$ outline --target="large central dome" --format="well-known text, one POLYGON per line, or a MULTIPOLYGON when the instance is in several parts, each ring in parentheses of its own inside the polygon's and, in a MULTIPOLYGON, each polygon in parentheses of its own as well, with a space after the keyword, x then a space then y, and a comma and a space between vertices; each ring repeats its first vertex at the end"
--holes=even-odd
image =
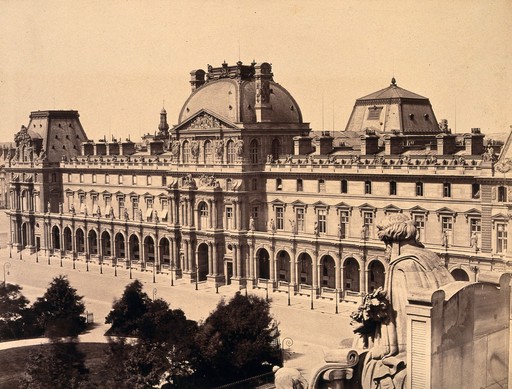
POLYGON ((249 65, 243 65, 241 61, 234 66, 229 66, 226 62, 216 69, 208 64, 208 71, 201 70, 192 70, 191 77, 192 93, 186 101, 179 114, 179 123, 183 122, 204 108, 234 123, 248 124, 253 123, 302 123, 302 114, 296 101, 286 89, 274 82, 271 65, 267 63, 258 63, 254 62, 249 65))

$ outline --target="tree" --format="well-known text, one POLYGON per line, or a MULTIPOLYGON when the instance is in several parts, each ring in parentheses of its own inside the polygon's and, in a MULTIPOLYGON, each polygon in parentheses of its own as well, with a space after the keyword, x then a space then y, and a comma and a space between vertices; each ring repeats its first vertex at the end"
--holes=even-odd
POLYGON ((29 302, 21 292, 22 288, 18 285, 7 284, 0 288, 0 341, 21 338, 31 334, 32 322, 30 313, 31 311, 28 307, 29 302))
POLYGON ((50 337, 71 337, 76 336, 82 332, 86 327, 85 318, 82 316, 85 311, 85 306, 83 302, 83 296, 79 296, 76 292, 76 289, 72 288, 67 278, 61 275, 53 279, 44 295, 36 300, 32 307, 40 332, 45 334, 50 337))
POLYGON ((246 297, 238 293, 227 304, 222 300, 217 307, 199 327, 196 339, 201 358, 198 368, 197 374, 210 382, 221 384, 241 379, 261 373, 280 361, 280 354, 277 339, 279 335, 277 324, 270 314, 270 304, 264 299, 251 295, 246 297))
POLYGON ((137 334, 138 322, 142 316, 146 313, 150 300, 147 294, 142 291, 143 285, 138 279, 126 286, 125 290, 121 298, 114 301, 113 308, 107 316, 106 319, 106 324, 113 324, 106 334, 122 336, 134 336, 137 334))
POLYGON ((19 389, 81 389, 90 388, 88 377, 89 372, 85 365, 85 355, 78 350, 76 341, 63 343, 59 341, 54 341, 48 346, 41 346, 39 350, 30 354, 28 362, 23 376, 20 380, 19 385, 19 389))

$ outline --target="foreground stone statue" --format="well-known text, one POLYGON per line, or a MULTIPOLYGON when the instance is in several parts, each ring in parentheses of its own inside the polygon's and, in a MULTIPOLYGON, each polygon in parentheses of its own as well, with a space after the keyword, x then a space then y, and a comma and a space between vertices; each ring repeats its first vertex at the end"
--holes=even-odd
POLYGON ((385 242, 389 259, 384 287, 364 296, 362 305, 352 315, 355 336, 352 349, 338 349, 326 354, 326 363, 317 370, 312 378, 310 388, 381 389, 393 389, 494 388, 497 382, 505 388, 509 372, 510 276, 481 272, 478 283, 455 281, 436 254, 424 248, 416 239, 416 227, 408 217, 402 214, 390 216, 377 226, 379 238, 385 242))

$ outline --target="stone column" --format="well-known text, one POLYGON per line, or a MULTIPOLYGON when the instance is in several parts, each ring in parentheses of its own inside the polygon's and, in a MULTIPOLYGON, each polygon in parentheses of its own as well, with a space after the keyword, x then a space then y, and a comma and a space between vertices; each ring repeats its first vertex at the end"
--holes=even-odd
POLYGON ((363 267, 359 269, 359 280, 360 292, 366 292, 365 283, 365 271, 364 267, 363 267))
POLYGON ((189 207, 190 226, 193 227, 194 227, 195 223, 195 214, 197 210, 196 211, 195 202, 192 200, 190 200, 189 207))
POLYGON ((312 260, 312 288, 315 290, 317 290, 319 284, 318 283, 318 272, 319 268, 318 261, 318 251, 315 251, 314 256, 314 258, 312 260))
POLYGON ((275 261, 276 261, 275 254, 275 250, 274 246, 272 246, 270 252, 270 259, 269 257, 270 265, 270 280, 272 284, 273 285, 274 285, 275 279, 275 268, 276 270, 275 261))
POLYGON ((209 223, 208 228, 211 229, 213 228, 213 214, 212 199, 208 200, 209 218, 209 223))
POLYGON ((212 202, 212 214, 213 228, 215 228, 215 230, 218 226, 217 217, 217 203, 215 199, 212 202))
POLYGON ((217 244, 215 243, 214 242, 212 246, 213 256, 213 275, 217 276, 218 274, 218 253, 217 244))
POLYGON ((238 247, 237 245, 233 245, 233 278, 238 279, 239 277, 239 271, 238 252, 238 247))
POLYGON ((213 269, 213 246, 211 242, 209 242, 208 245, 208 253, 209 251, 208 260, 208 275, 210 275, 214 274, 213 269))

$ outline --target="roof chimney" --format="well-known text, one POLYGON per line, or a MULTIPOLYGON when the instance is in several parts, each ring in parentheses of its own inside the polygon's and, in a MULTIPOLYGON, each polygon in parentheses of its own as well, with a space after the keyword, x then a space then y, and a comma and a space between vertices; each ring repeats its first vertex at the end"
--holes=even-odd
POLYGON ((367 155, 376 154, 379 150, 378 144, 379 140, 379 138, 375 133, 375 131, 367 129, 366 128, 365 134, 360 136, 361 142, 361 155, 367 155))

